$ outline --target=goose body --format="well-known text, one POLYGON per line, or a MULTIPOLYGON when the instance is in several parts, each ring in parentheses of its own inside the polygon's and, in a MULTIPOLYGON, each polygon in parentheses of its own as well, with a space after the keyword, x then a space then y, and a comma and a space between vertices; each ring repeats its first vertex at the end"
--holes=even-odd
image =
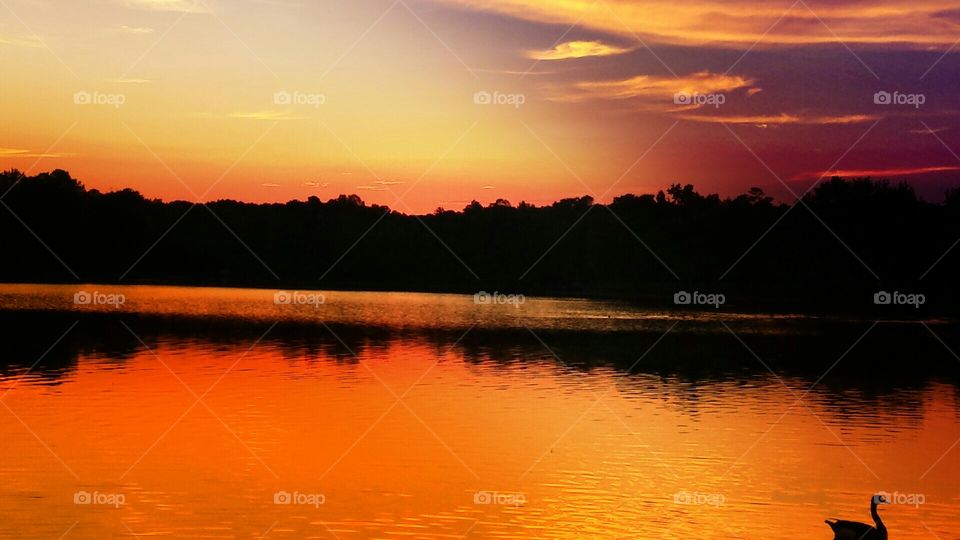
POLYGON ((834 540, 888 540, 888 535, 887 530, 879 516, 877 509, 878 504, 887 504, 886 499, 881 495, 876 495, 871 500, 871 515, 873 518, 876 526, 872 526, 864 523, 842 520, 826 520, 825 523, 830 526, 834 533, 834 540))
POLYGON ((877 528, 863 523, 843 520, 827 520, 825 521, 835 533, 834 540, 887 540, 888 536, 885 530, 881 533, 877 528))

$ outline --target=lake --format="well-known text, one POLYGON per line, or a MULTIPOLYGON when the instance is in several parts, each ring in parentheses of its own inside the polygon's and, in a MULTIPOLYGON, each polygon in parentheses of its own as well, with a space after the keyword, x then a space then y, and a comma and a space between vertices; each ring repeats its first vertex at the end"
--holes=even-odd
POLYGON ((879 510, 893 539, 960 539, 960 358, 960 333, 953 321, 877 321, 862 318, 649 310, 621 303, 579 300, 429 294, 88 285, 1 285, 0 301, 0 538, 170 537, 185 538, 832 538, 827 517, 869 522, 870 497, 885 491, 894 503, 879 510))

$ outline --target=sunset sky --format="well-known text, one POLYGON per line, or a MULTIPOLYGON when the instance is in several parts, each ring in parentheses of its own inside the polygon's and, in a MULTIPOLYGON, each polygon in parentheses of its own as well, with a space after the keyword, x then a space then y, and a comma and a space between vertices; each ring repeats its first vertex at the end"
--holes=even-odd
POLYGON ((699 190, 734 195, 756 185, 787 201, 828 171, 911 181, 926 198, 935 199, 948 187, 960 185, 960 137, 956 130, 960 101, 960 7, 944 0, 831 1, 729 0, 482 0, 0 0, 0 54, 4 72, 0 90, 0 166, 34 172, 64 168, 93 189, 131 188, 162 199, 280 201, 353 193, 404 212, 428 212, 439 206, 457 210, 473 199, 486 203, 498 198, 542 204, 587 193, 604 202, 626 192, 653 192, 675 182, 695 184, 699 190))

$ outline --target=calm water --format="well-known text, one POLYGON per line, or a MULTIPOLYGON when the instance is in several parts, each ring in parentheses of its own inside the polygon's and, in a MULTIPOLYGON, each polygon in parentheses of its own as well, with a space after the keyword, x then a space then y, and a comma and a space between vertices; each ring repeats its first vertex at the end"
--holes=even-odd
MULTIPOLYGON (((897 503, 880 510, 893 538, 960 538, 960 396, 956 377, 959 364, 925 326, 903 333, 897 325, 754 315, 656 313, 609 303, 528 299, 521 305, 476 306, 470 296, 326 292, 323 306, 274 304, 273 291, 101 286, 99 292, 125 294, 123 306, 73 305, 73 293, 95 287, 1 286, 3 314, 0 372, 0 538, 103 538, 114 537, 245 538, 831 538, 825 517, 869 521, 869 497, 879 490, 897 494, 897 503)), ((929 321, 928 327, 948 344, 958 344, 950 324, 929 321)))

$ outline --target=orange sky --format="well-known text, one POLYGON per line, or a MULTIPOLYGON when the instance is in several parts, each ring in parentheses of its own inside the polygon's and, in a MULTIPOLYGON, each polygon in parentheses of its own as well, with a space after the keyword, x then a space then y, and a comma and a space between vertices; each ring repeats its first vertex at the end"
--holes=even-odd
POLYGON ((956 106, 951 85, 960 69, 953 46, 960 33, 960 12, 946 1, 829 2, 749 1, 634 2, 623 0, 361 0, 318 3, 292 0, 108 0, 91 4, 46 0, 7 0, 0 7, 0 54, 7 75, 0 87, 0 166, 35 172, 63 167, 90 187, 101 189, 132 187, 151 197, 186 200, 228 198, 267 202, 351 192, 402 211, 429 211, 438 206, 460 208, 472 199, 545 202, 588 193, 604 201, 624 192, 652 192, 678 180, 730 195, 757 184, 785 196, 782 181, 811 182, 821 170, 875 171, 948 186, 960 164, 955 136, 956 106), (925 95, 922 106, 874 103, 878 91, 925 95), (724 103, 676 102, 676 93, 722 95, 724 103))

